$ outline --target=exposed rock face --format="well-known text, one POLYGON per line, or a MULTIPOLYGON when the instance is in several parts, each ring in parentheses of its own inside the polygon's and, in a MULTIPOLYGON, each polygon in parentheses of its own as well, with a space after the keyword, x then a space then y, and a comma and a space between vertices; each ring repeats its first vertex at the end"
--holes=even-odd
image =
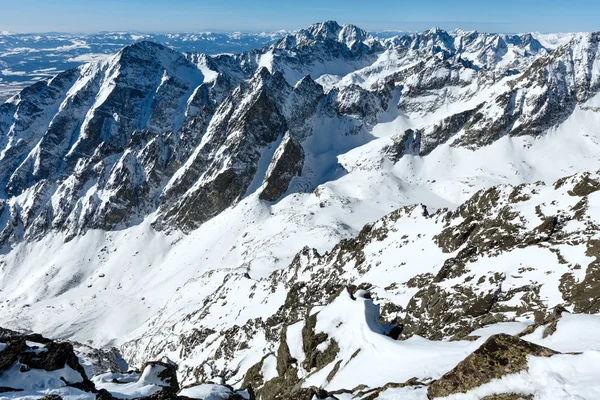
MULTIPOLYGON (((170 219, 185 230, 190 230, 214 216, 233 203, 239 201, 247 191, 257 171, 261 154, 267 146, 284 135, 286 128, 286 122, 280 107, 291 90, 280 74, 271 75, 264 67, 247 85, 243 84, 223 103, 214 119, 222 121, 222 125, 212 124, 205 136, 212 138, 208 143, 208 148, 202 147, 192 161, 192 165, 205 162, 216 144, 220 141, 225 150, 213 160, 199 181, 190 189, 187 183, 192 180, 186 174, 182 175, 177 182, 167 188, 165 199, 183 197, 174 208, 167 211, 166 218, 170 219)), ((192 168, 186 173, 193 173, 197 168, 192 168)))
MULTIPOLYGON (((73 350, 73 346, 66 342, 56 342, 37 334, 24 335, 14 332, 3 330, 0 340, 7 346, 0 353, 0 373, 8 374, 8 370, 15 371, 15 366, 20 366, 18 373, 27 373, 32 370, 48 371, 48 372, 66 369, 72 370, 73 372, 65 371, 65 377, 60 377, 64 384, 88 392, 96 392, 94 384, 90 381, 73 350)), ((5 391, 19 391, 23 388, 16 387, 14 388, 4 388, 5 391)), ((14 381, 20 382, 22 378, 14 381)))
MULTIPOLYGON (((282 289, 286 294, 275 313, 267 318, 250 319, 244 324, 219 331, 200 329, 187 332, 165 347, 163 322, 143 337, 124 346, 124 354, 131 358, 142 348, 157 356, 163 349, 184 347, 183 354, 209 350, 212 354, 198 367, 181 366, 183 380, 209 380, 216 370, 229 377, 244 375, 236 371, 236 359, 239 343, 244 343, 252 349, 254 337, 265 338, 270 344, 263 353, 263 363, 273 362, 269 357, 276 357, 279 373, 277 387, 294 387, 298 366, 284 344, 291 325, 303 320, 303 344, 306 355, 301 367, 317 369, 331 362, 330 353, 335 354, 335 343, 310 329, 315 318, 306 316, 313 307, 325 304, 347 286, 368 290, 381 307, 381 321, 386 324, 403 322, 402 340, 417 334, 432 339, 465 339, 475 329, 498 322, 514 320, 515 316, 526 316, 541 324, 551 322, 558 305, 548 301, 548 293, 564 301, 559 305, 569 310, 593 310, 593 274, 595 261, 588 266, 580 266, 568 256, 568 249, 592 252, 599 227, 593 216, 593 206, 598 200, 596 191, 582 197, 572 196, 573 188, 596 178, 597 174, 579 174, 549 186, 538 184, 495 187, 478 193, 454 211, 440 210, 432 214, 423 206, 403 207, 375 223, 366 225, 355 238, 342 241, 329 252, 322 254, 308 248, 298 253, 289 268, 275 272, 265 280, 252 281, 252 286, 246 286, 247 279, 242 272, 231 273, 225 280, 229 284, 222 286, 195 312, 185 318, 185 323, 202 327, 205 316, 218 309, 221 302, 231 298, 232 287, 250 287, 250 298, 269 302, 270 294, 282 289), (523 252, 530 252, 536 256, 523 263, 523 252), (389 275, 398 277, 396 282, 389 283, 389 275), (539 276, 553 277, 542 283, 539 276), (400 293, 405 302, 395 301, 400 293)), ((264 392, 269 385, 258 372, 264 365, 260 363, 246 374, 246 383, 264 392)), ((170 321, 169 316, 163 313, 156 321, 170 321)))
POLYGON ((535 396, 531 395, 525 395, 513 393, 506 393, 504 394, 497 394, 483 397, 482 400, 533 400, 535 396))
MULTIPOLYGON (((436 30, 385 41, 376 40, 357 27, 328 21, 287 36, 271 46, 237 55, 180 54, 150 41, 130 45, 109 60, 64 72, 49 81, 36 83, 0 107, 1 184, 6 192, 0 239, 10 245, 25 239, 39 239, 52 230, 64 231, 69 239, 90 229, 114 230, 130 226, 158 210, 155 228, 191 230, 258 190, 261 199, 273 202, 288 192, 311 191, 323 180, 312 164, 331 148, 322 138, 311 138, 315 131, 336 122, 339 135, 360 137, 396 108, 415 115, 438 111, 446 102, 469 102, 500 80, 515 75, 500 93, 476 106, 448 115, 433 123, 400 133, 385 153, 395 162, 405 155, 426 155, 444 143, 471 148, 485 146, 504 136, 539 135, 559 123, 599 91, 598 79, 591 65, 598 54, 598 34, 579 35, 570 44, 551 52, 530 35, 513 36, 436 30), (332 64, 351 77, 350 82, 323 89, 314 79, 323 80, 332 64), (380 55, 393 56, 387 69, 380 68, 380 55), (372 80, 370 85, 352 83, 372 80), (27 200, 7 201, 17 197, 27 200)), ((368 139, 364 138, 340 147, 340 153, 368 139)), ((335 153, 327 160, 317 160, 335 167, 335 153)), ((317 135, 331 134, 330 128, 317 135)))
POLYGON ((506 375, 520 372, 527 369, 527 356, 549 357, 558 353, 550 349, 525 341, 514 336, 501 334, 492 336, 478 349, 441 378, 429 385, 427 393, 430 399, 447 396, 457 393, 463 393, 489 382, 494 379, 498 379, 506 375))
POLYGON ((597 261, 588 266, 586 270, 586 274, 584 279, 577 283, 573 280, 573 275, 568 273, 563 276, 561 289, 563 290, 563 295, 566 300, 574 304, 573 310, 577 312, 590 313, 596 313, 599 308, 598 301, 599 280, 600 280, 597 261))
POLYGON ((140 379, 147 379, 153 382, 161 382, 160 385, 173 392, 178 392, 180 388, 177 377, 177 365, 166 360, 164 361, 152 361, 145 363, 141 370, 141 374, 140 379))
POLYGON ((285 136, 281 143, 265 177, 265 186, 260 195, 260 199, 268 201, 276 201, 288 190, 291 180, 296 176, 301 175, 304 162, 304 149, 289 136, 285 136))
MULTIPOLYGON (((284 326, 280 336, 279 346, 276 355, 270 355, 270 357, 276 356, 277 370, 278 376, 266 382, 260 371, 266 359, 253 366, 247 375, 244 384, 257 388, 257 397, 265 399, 286 399, 291 398, 296 399, 311 399, 315 396, 320 399, 328 399, 328 392, 315 388, 298 389, 299 385, 302 381, 298 374, 299 361, 291 356, 288 341, 287 331, 284 326)), ((300 366, 307 371, 317 371, 335 361, 339 348, 335 340, 328 341, 328 335, 322 332, 315 332, 317 314, 308 316, 302 329, 302 347, 306 358, 300 366), (328 345, 325 349, 319 349, 320 345, 328 345)))

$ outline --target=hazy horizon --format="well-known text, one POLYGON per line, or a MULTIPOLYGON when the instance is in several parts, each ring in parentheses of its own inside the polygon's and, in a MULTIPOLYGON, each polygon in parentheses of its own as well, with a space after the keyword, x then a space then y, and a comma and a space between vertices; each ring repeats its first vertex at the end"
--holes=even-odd
POLYGON ((446 30, 461 29, 503 33, 537 32, 541 33, 587 31, 600 30, 600 6, 599 2, 588 0, 577 0, 578 8, 567 2, 532 0, 525 2, 515 0, 480 2, 472 0, 461 0, 450 3, 439 0, 424 1, 417 3, 385 0, 373 1, 368 4, 355 0, 330 0, 323 6, 323 1, 309 0, 300 2, 288 1, 257 0, 251 3, 241 0, 231 0, 226 3, 217 1, 170 0, 130 0, 126 1, 110 0, 99 1, 59 0, 48 2, 44 0, 22 0, 3 4, 3 11, 0 15, 0 30, 15 33, 62 33, 85 34, 105 32, 181 33, 198 32, 245 32, 250 33, 300 29, 318 21, 335 20, 341 24, 350 23, 369 31, 423 31, 435 26, 446 30))

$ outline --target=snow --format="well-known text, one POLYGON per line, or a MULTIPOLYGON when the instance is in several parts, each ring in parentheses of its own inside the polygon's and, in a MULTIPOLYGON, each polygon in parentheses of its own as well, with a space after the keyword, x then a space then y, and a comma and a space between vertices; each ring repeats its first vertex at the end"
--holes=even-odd
POLYGON ((551 335, 543 339, 543 329, 538 329, 533 333, 524 337, 524 339, 543 346, 548 347, 561 352, 573 352, 600 351, 600 341, 598 338, 598 332, 600 332, 600 315, 573 314, 564 312, 557 324, 556 331, 551 335))
MULTIPOLYGON (((562 176, 598 168, 600 157, 600 94, 576 106, 569 118, 538 138, 505 136, 477 150, 454 146, 464 130, 426 156, 405 155, 395 164, 383 155, 385 148, 407 129, 423 128, 426 135, 444 118, 470 109, 509 90, 519 77, 506 77, 482 86, 473 70, 453 70, 440 66, 424 79, 438 80, 451 76, 466 84, 444 87, 444 105, 435 105, 442 94, 431 91, 411 98, 398 87, 392 89, 387 111, 375 116, 374 126, 366 125, 350 136, 347 129, 361 122, 354 116, 323 116, 308 122, 314 133, 302 143, 307 156, 303 176, 294 179, 285 197, 272 204, 260 201, 256 193, 284 136, 262 150, 255 177, 243 199, 188 235, 177 232, 158 232, 150 226, 158 214, 151 214, 132 226, 110 232, 91 230, 70 240, 57 229, 36 242, 22 242, 2 255, 0 325, 39 332, 55 337, 66 337, 99 346, 119 345, 150 332, 155 336, 141 338, 143 345, 155 345, 190 369, 204 363, 221 342, 219 334, 211 334, 210 346, 182 356, 177 337, 202 325, 220 332, 276 313, 285 301, 288 288, 267 279, 276 271, 285 271, 296 254, 306 245, 322 254, 332 249, 340 240, 356 236, 362 227, 405 205, 424 204, 430 212, 444 208, 453 209, 478 191, 496 185, 514 185, 539 181, 549 185, 562 176), (211 304, 208 315, 196 314, 203 303, 211 304)), ((346 293, 318 311, 317 328, 339 344, 340 369, 330 382, 326 380, 335 362, 318 372, 299 370, 306 383, 334 389, 355 387, 358 382, 374 387, 419 376, 434 379, 446 372, 492 334, 503 332, 516 335, 532 323, 532 315, 478 329, 470 335, 482 337, 474 342, 434 342, 416 336, 406 341, 392 341, 377 320, 379 308, 363 295, 354 300, 346 293)), ((375 295, 405 307, 417 288, 384 289, 392 283, 401 284, 418 274, 435 273, 450 255, 442 252, 432 239, 441 230, 436 221, 422 218, 423 209, 417 207, 394 225, 389 237, 367 245, 363 252, 376 267, 359 275, 350 264, 341 267, 347 279, 373 283, 375 295)), ((310 73, 341 106, 364 106, 360 92, 381 84, 393 73, 403 74, 423 60, 422 52, 393 47, 393 42, 386 50, 357 62, 324 59, 296 68, 278 62, 283 53, 267 49, 257 59, 258 67, 280 68, 291 85, 310 73)), ((563 315, 555 334, 543 339, 541 327, 526 339, 562 351, 583 351, 582 355, 556 358, 565 362, 564 370, 552 359, 534 360, 529 373, 503 379, 502 384, 526 387, 537 395, 549 394, 544 387, 530 382, 545 374, 553 374, 543 383, 561 394, 584 397, 593 394, 560 384, 564 378, 581 385, 591 383, 596 375, 573 376, 585 362, 596 365, 598 316, 563 315)), ((503 290, 539 283, 541 300, 550 308, 564 302, 559 286, 567 267, 557 265, 556 256, 542 246, 534 246, 491 257, 482 257, 470 266, 473 276, 482 276, 492 271, 504 274, 503 290)), ((107 102, 120 79, 132 72, 120 65, 120 54, 81 67, 79 79, 69 87, 58 111, 63 110, 98 78, 98 90, 82 120, 80 141, 94 116, 107 102)), ((155 88, 153 97, 167 91, 172 77, 188 83, 175 114, 182 115, 201 82, 213 82, 218 75, 203 58, 194 68, 177 68, 169 51, 159 54, 165 70, 146 83, 155 88)), ((580 199, 544 186, 533 201, 514 206, 525 218, 524 225, 531 229, 540 224, 535 205, 547 216, 574 206, 580 199)), ((232 360, 214 360, 215 370, 238 367, 232 381, 239 380, 244 371, 275 349, 261 332, 248 340, 248 349, 237 350, 232 360)), ((158 391, 154 372, 144 371, 139 381, 118 385, 111 383, 114 373, 95 376, 96 384, 128 398, 158 391)), ((301 342, 303 321, 287 327, 289 350, 300 366, 306 357, 301 342)), ((593 259, 585 255, 585 244, 553 246, 571 264, 588 265, 593 259)), ((99 192, 93 183, 87 183, 77 207, 88 209, 96 198, 104 205, 115 194, 111 191, 99 192)), ((494 64, 499 71, 525 59, 522 50, 511 46, 494 64)), ((402 388, 386 390, 381 398, 424 398, 423 389, 402 388)), ((212 137, 207 133, 192 156, 170 178, 167 189, 183 175, 203 146, 209 145, 212 137)), ((575 38, 571 35, 534 35, 551 49, 575 38)), ((131 149, 111 158, 109 167, 131 169, 131 149)), ((474 45, 464 52, 464 59, 484 65, 489 56, 474 45)), ((277 376, 276 359, 272 353, 264 358, 262 372, 266 380, 277 376)), ((185 390, 209 391, 202 395, 218 398, 225 389, 212 384, 185 390)), ((26 209, 36 200, 27 193, 10 201, 26 209)), ((501 117, 504 111, 496 102, 484 109, 491 119, 501 117)), ((141 107, 140 123, 145 127, 152 116, 149 107, 141 107)), ((582 221, 570 221, 565 229, 574 233, 586 228, 582 221)), ((598 82, 600 63, 591 63, 590 82, 598 82)), ((534 102, 520 96, 526 114, 535 112, 534 102)), ((416 75, 405 80, 408 92, 424 78, 416 75)), ((600 194, 588 196, 591 211, 599 209, 600 194)), ((496 45, 501 37, 482 38, 476 45, 496 45)), ((357 39, 347 26, 342 37, 349 45, 357 39)), ((162 120, 169 129, 178 128, 182 119, 162 120)), ((448 289, 461 282, 463 276, 439 285, 448 289)), ((543 94, 544 87, 533 87, 526 95, 543 94)), ((515 297, 501 305, 518 306, 521 300, 515 297)), ((115 124, 127 120, 111 110, 115 124)), ((574 279, 581 279, 586 270, 573 271, 574 279)), ((98 56, 88 52, 72 61, 98 56)), ((50 383, 40 376, 31 376, 32 381, 50 383)), ((439 60, 430 59, 426 66, 434 68, 439 60)), ((318 347, 323 351, 332 341, 328 341, 318 347)), ((489 290, 487 282, 476 289, 489 290)), ((495 383, 481 391, 495 390, 495 383)), ((433 38, 425 46, 438 45, 433 38)), ((114 174, 108 183, 118 184, 114 174)), ((39 155, 39 145, 30 153, 39 155)), ((242 134, 234 131, 231 141, 242 134)), ((439 29, 427 33, 440 36, 439 29)))
POLYGON ((427 399, 426 388, 420 387, 416 388, 410 387, 404 388, 394 388, 386 390, 380 393, 377 398, 381 400, 422 400, 427 399))
POLYGON ((26 345, 31 348, 26 351, 31 352, 38 354, 49 351, 45 347, 45 345, 39 343, 28 341, 26 341, 26 345))
POLYGON ((544 34, 535 32, 537 33, 532 33, 533 37, 537 39, 543 46, 551 49, 559 47, 571 41, 578 34, 572 33, 548 33, 544 34))
POLYGON ((390 382, 404 382, 416 376, 437 379, 473 351, 482 343, 482 339, 472 342, 441 342, 432 341, 416 336, 404 341, 396 341, 384 335, 385 328, 378 322, 379 314, 379 306, 375 305, 372 300, 358 296, 354 301, 347 292, 342 292, 333 302, 319 311, 317 317, 316 332, 324 332, 337 342, 340 349, 336 359, 343 360, 337 373, 329 383, 326 378, 336 362, 334 360, 329 367, 307 377, 302 386, 321 386, 331 391, 344 388, 355 387, 358 381, 370 387, 380 387, 390 382), (410 362, 399 362, 399 360, 410 360, 410 362), (363 371, 370 371, 366 375, 363 371))
POLYGON ((25 391, 38 391, 46 389, 59 388, 66 387, 65 383, 61 380, 61 377, 65 379, 70 383, 77 383, 82 382, 82 378, 80 374, 68 366, 58 370, 52 371, 48 371, 36 369, 31 369, 25 372, 20 371, 22 364, 16 361, 10 368, 2 372, 0 376, 0 387, 10 387, 24 390, 25 391))
POLYGON ((261 369, 261 373, 265 381, 278 377, 277 368, 277 358, 273 355, 269 355, 264 359, 263 364, 261 369))
POLYGON ((160 390, 167 385, 164 381, 159 378, 158 374, 166 369, 163 365, 148 365, 139 376, 136 374, 128 376, 123 376, 122 374, 106 373, 97 375, 91 379, 98 389, 105 389, 114 395, 119 398, 132 398, 150 395, 160 390), (114 383, 112 379, 117 379, 118 383, 114 383))
POLYGON ((87 54, 83 54, 67 59, 67 62, 82 63, 86 63, 104 60, 105 59, 109 57, 110 56, 102 53, 89 53, 87 54))
POLYGON ((210 82, 214 81, 217 77, 218 76, 218 72, 212 70, 205 64, 202 63, 197 65, 204 77, 204 82, 210 82))
MULTIPOLYGON (((218 385, 210 384, 203 384, 183 389, 180 391, 179 395, 184 396, 206 400, 226 400, 232 397, 232 391, 226 387, 218 385)), ((236 392, 236 394, 240 395, 244 398, 249 398, 245 392, 236 392)))

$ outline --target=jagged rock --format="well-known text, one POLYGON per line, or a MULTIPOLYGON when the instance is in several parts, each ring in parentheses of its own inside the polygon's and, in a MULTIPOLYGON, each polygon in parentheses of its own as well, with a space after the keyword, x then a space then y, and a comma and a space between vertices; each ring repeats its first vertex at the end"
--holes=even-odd
MULTIPOLYGON (((148 396, 137 397, 136 400, 193 400, 192 398, 184 396, 179 396, 175 391, 168 389, 164 389, 156 392, 148 396)), ((118 400, 119 398, 115 397, 107 391, 105 389, 101 389, 97 395, 95 400, 118 400)), ((239 400, 237 399, 231 399, 234 400, 239 400)))
POLYGON ((457 393, 463 393, 489 382, 494 379, 498 379, 506 375, 520 372, 527 369, 527 356, 550 357, 558 353, 553 350, 528 342, 511 335, 499 334, 490 337, 482 346, 460 363, 451 371, 447 373, 438 380, 429 385, 427 393, 429 399, 448 396, 457 393))
POLYGON ((384 153, 391 161, 395 163, 405 155, 418 155, 421 151, 422 132, 410 129, 405 131, 403 135, 399 136, 394 136, 392 144, 385 147, 384 149, 384 153))
POLYGON ((160 385, 174 392, 178 392, 180 388, 177 377, 177 365, 167 360, 163 361, 150 361, 145 363, 141 369, 140 379, 151 377, 154 382, 161 382, 160 385))
MULTIPOLYGON (((312 148, 308 154, 303 147, 315 127, 331 118, 340 120, 339 133, 348 137, 373 128, 396 94, 401 94, 398 107, 414 112, 435 111, 451 100, 468 101, 478 94, 471 91, 454 95, 446 88, 464 88, 475 82, 485 88, 507 74, 524 72, 510 90, 478 106, 443 118, 430 126, 423 126, 399 135, 387 152, 394 162, 406 154, 425 155, 464 130, 452 146, 478 147, 489 144, 504 135, 538 135, 568 117, 575 107, 596 93, 599 88, 582 60, 587 59, 562 50, 551 52, 530 35, 503 35, 435 30, 382 42, 357 27, 328 21, 283 37, 275 45, 237 55, 180 54, 161 45, 143 41, 126 47, 109 60, 66 71, 49 81, 36 83, 0 108, 0 128, 3 135, 0 180, 9 196, 33 197, 32 201, 13 204, 6 211, 0 241, 7 244, 39 239, 52 230, 67 231, 69 239, 90 229, 114 230, 124 228, 159 210, 155 228, 193 230, 265 183, 261 197, 273 202, 288 190, 291 179, 302 174, 304 160, 323 150, 312 148), (326 90, 311 78, 311 73, 333 62, 370 76, 382 71, 368 68, 386 48, 402 60, 397 67, 410 66, 406 71, 398 72, 394 66, 368 88, 352 83, 326 90), (553 80, 549 71, 564 63, 568 73, 553 80), (276 154, 268 147, 282 137, 287 130, 292 140, 284 140, 276 154), (269 175, 257 167, 262 154, 273 159, 260 162, 271 166, 269 175), (503 59, 509 48, 518 52, 519 58, 503 59), (208 80, 201 71, 203 67, 217 75, 208 80), (530 113, 523 104, 534 104, 530 113), (494 115, 499 106, 504 115, 494 115), (428 95, 436 100, 422 102, 428 95), (461 56, 468 53, 470 62, 461 56)), ((584 54, 595 55, 597 33, 575 37, 573 44, 584 54)), ((313 190, 316 183, 307 178, 292 189, 313 190)))
POLYGON ((304 162, 304 149, 290 137, 286 135, 276 152, 265 178, 265 186, 259 197, 261 200, 272 201, 278 200, 287 190, 292 179, 296 176, 301 175, 304 162))
POLYGON ((0 352, 0 370, 5 370, 18 360, 23 364, 31 368, 42 369, 48 371, 52 371, 64 368, 67 365, 81 374, 86 381, 87 379, 85 372, 73 350, 73 346, 69 343, 65 342, 57 343, 38 334, 22 335, 13 333, 9 336, 5 336, 2 340, 7 343, 7 347, 4 351, 0 352), (26 352, 30 347, 25 341, 40 343, 47 350, 36 354, 36 352, 26 352))
POLYGON ((379 388, 373 389, 363 390, 364 388, 357 387, 352 390, 335 391, 330 394, 353 393, 354 397, 360 396, 361 399, 368 400, 373 400, 378 398, 382 392, 384 392, 389 389, 397 388, 426 386, 426 384, 419 381, 416 377, 410 379, 403 383, 395 383, 391 382, 379 388))
POLYGON ((531 334, 541 327, 545 327, 543 329, 542 337, 546 338, 550 336, 556 332, 557 326, 563 314, 566 310, 563 306, 559 305, 554 308, 551 316, 547 318, 543 321, 539 323, 535 323, 529 326, 517 335, 519 337, 523 337, 527 335, 531 334))
POLYGON ((533 395, 529 395, 514 393, 506 393, 502 394, 496 394, 488 396, 483 397, 481 400, 533 400, 534 396, 533 395))
POLYGON ((303 346, 304 352, 306 359, 304 363, 304 367, 308 372, 315 368, 318 370, 334 361, 339 350, 337 342, 333 339, 329 340, 328 335, 322 332, 316 333, 315 328, 317 320, 317 314, 313 314, 308 317, 302 330, 303 346), (319 346, 328 341, 328 346, 323 350, 318 349, 319 346))
MULTIPOLYGON (((186 173, 182 175, 176 183, 168 188, 163 203, 172 198, 185 194, 176 206, 166 211, 165 220, 173 222, 186 231, 193 229, 241 199, 249 188, 258 169, 261 151, 284 134, 287 124, 281 108, 282 99, 288 96, 292 89, 287 84, 281 74, 270 74, 266 68, 261 68, 249 83, 243 83, 226 99, 214 118, 222 123, 214 123, 208 129, 206 135, 213 138, 213 143, 209 142, 200 150, 191 163, 206 164, 206 160, 215 149, 215 145, 223 146, 223 150, 214 161, 205 166, 206 170, 203 178, 191 193, 188 190, 186 173)), ((195 174, 196 168, 187 168, 187 173, 195 174)), ((195 181, 198 175, 193 175, 195 181)))
POLYGON ((406 308, 406 317, 404 321, 405 328, 403 332, 403 337, 409 337, 413 335, 424 335, 436 340, 440 340, 445 337, 462 338, 479 325, 477 321, 487 318, 494 305, 498 300, 500 288, 494 288, 478 293, 471 288, 457 287, 450 291, 445 290, 437 285, 433 284, 416 293, 409 302, 406 308))
POLYGON ((579 282, 576 281, 571 273, 564 274, 561 279, 561 289, 564 299, 569 303, 573 304, 573 311, 580 313, 588 313, 592 314, 600 312, 600 240, 590 240, 587 244, 587 248, 586 255, 595 259, 587 266, 584 279, 579 282))
MULTIPOLYGON (((38 354, 34 353, 26 353, 20 356, 20 362, 32 368, 50 371, 57 370, 63 368, 67 365, 81 374, 86 380, 87 378, 85 372, 73 350, 73 346, 68 342, 58 343, 49 341, 45 343, 41 342, 47 350, 38 354)), ((25 340, 36 341, 37 337, 28 337, 23 339, 25 340)))
MULTIPOLYGON (((71 343, 65 342, 56 342, 46 338, 38 334, 23 334, 3 329, 1 341, 7 345, 0 353, 0 373, 9 369, 17 362, 22 364, 20 370, 21 373, 33 370, 54 371, 68 367, 75 371, 79 374, 81 382, 73 382, 67 381, 64 377, 60 377, 66 386, 72 387, 83 391, 95 393, 96 391, 95 385, 89 380, 84 369, 80 363, 71 343)), ((21 391, 20 387, 11 390, 21 391)))
POLYGON ((320 399, 318 400, 325 399, 334 399, 336 397, 330 396, 328 392, 322 389, 314 387, 304 388, 294 390, 290 393, 284 398, 291 400, 307 400, 320 399))

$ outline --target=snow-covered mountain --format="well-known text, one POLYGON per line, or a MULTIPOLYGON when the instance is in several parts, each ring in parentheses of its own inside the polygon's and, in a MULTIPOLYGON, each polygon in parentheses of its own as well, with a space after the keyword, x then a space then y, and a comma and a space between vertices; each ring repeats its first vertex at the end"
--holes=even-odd
MULTIPOLYGON (((49 33, 28 34, 0 32, 0 102, 4 101, 24 88, 38 81, 55 75, 63 71, 91 61, 104 59, 124 47, 140 41, 150 41, 161 44, 180 52, 198 52, 212 55, 225 53, 234 54, 270 45, 290 32, 284 31, 253 33, 231 32, 163 33, 127 32, 105 32, 89 34, 49 33)), ((396 31, 372 32, 375 37, 386 38, 404 35, 404 32, 396 31)), ((552 45, 563 37, 547 37, 552 45)))
MULTIPOLYGON (((234 54, 182 53, 151 41, 139 41, 104 59, 73 68, 26 88, 0 106, 0 183, 2 187, 0 230, 0 326, 101 346, 118 346, 132 367, 167 356, 178 364, 177 379, 182 385, 224 380, 239 390, 251 386, 259 398, 434 398, 475 389, 468 397, 507 394, 543 396, 551 388, 587 398, 594 392, 577 392, 568 368, 558 371, 550 385, 532 386, 526 383, 547 372, 560 359, 574 368, 597 357, 599 342, 572 327, 598 324, 597 260, 600 139, 600 33, 546 36, 536 34, 504 35, 434 29, 421 33, 380 39, 355 26, 328 21, 284 36, 267 47, 234 54), (503 371, 467 384, 457 379, 463 357, 486 358, 489 346, 502 346, 532 355, 509 373, 532 374, 520 380, 503 371)), ((597 380, 592 371, 580 379, 597 380)))
POLYGON ((107 32, 88 34, 45 33, 33 34, 0 33, 0 101, 4 101, 24 87, 63 71, 91 61, 104 59, 124 47, 140 41, 150 41, 159 43, 180 52, 201 52, 209 54, 230 53, 237 53, 269 45, 281 38, 287 33, 285 31, 262 33, 242 33, 238 32, 226 33, 205 32, 193 33, 171 33, 107 32))

